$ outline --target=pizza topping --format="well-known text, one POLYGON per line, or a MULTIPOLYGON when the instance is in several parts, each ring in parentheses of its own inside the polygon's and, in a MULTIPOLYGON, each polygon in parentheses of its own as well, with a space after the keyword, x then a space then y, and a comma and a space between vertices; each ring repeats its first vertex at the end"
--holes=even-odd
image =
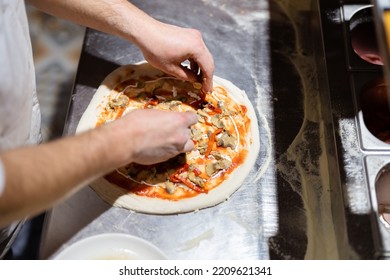
POLYGON ((211 154, 215 159, 219 160, 224 159, 224 157, 220 152, 216 151, 212 151, 211 154))
POLYGON ((203 178, 196 176, 194 172, 188 172, 188 179, 193 183, 201 187, 204 187, 204 184, 205 182, 203 178))
POLYGON ((144 88, 145 92, 149 93, 153 93, 154 91, 163 87, 165 81, 163 80, 165 79, 157 79, 159 80, 151 81, 146 82, 144 88))
POLYGON ((199 95, 190 91, 187 93, 187 94, 192 97, 196 99, 196 100, 200 100, 201 99, 199 95))
POLYGON ((177 97, 177 89, 174 85, 172 88, 172 95, 174 98, 177 97))
MULTIPOLYGON (((189 188, 197 192, 202 193, 206 193, 209 192, 198 185, 194 182, 192 182, 189 178, 189 174, 192 173, 194 174, 192 171, 188 172, 189 166, 190 165, 186 164, 183 167, 179 168, 176 172, 172 174, 169 178, 170 181, 176 183, 182 183, 189 188)), ((191 178, 199 183, 193 175, 191 174, 191 178)))
POLYGON ((197 112, 198 117, 198 121, 203 122, 201 123, 208 122, 210 116, 204 111, 200 109, 198 109, 197 112))
POLYGON ((207 157, 209 156, 215 142, 216 135, 223 131, 221 128, 220 128, 216 130, 210 135, 208 144, 207 149, 205 155, 207 157))
POLYGON ((226 148, 229 147, 232 149, 234 149, 236 144, 236 138, 231 134, 227 131, 225 131, 217 137, 216 141, 218 146, 221 146, 226 148))
POLYGON ((200 90, 202 88, 202 84, 198 82, 194 82, 193 85, 194 88, 200 90))
POLYGON ((206 173, 208 176, 212 176, 216 171, 228 169, 231 166, 232 162, 226 159, 222 159, 217 161, 211 162, 206 164, 206 173))
POLYGON ((190 83, 170 77, 160 77, 156 79, 141 76, 138 81, 134 80, 123 81, 111 93, 110 100, 105 107, 105 111, 101 114, 99 123, 109 122, 134 109, 157 109, 181 112, 194 111, 198 114, 198 122, 190 127, 190 136, 195 145, 195 149, 185 154, 180 155, 165 162, 149 166, 132 163, 115 171, 120 178, 116 178, 111 175, 106 177, 117 182, 127 182, 121 184, 131 192, 140 195, 176 200, 187 197, 192 197, 202 193, 206 193, 219 185, 224 178, 225 174, 229 174, 245 155, 246 142, 240 139, 240 134, 245 133, 249 119, 246 115, 246 107, 236 103, 229 97, 225 89, 217 86, 212 93, 202 93, 200 83, 190 83))
POLYGON ((166 181, 164 185, 165 189, 167 192, 167 193, 171 194, 175 193, 176 189, 176 185, 170 181, 166 181))
POLYGON ((215 105, 211 103, 207 103, 206 106, 207 109, 209 109, 208 115, 209 113, 209 115, 220 114, 222 113, 222 110, 217 106, 215 106, 215 105))
POLYGON ((209 144, 209 141, 207 137, 203 137, 196 143, 196 147, 201 155, 205 155, 206 152, 209 144))
POLYGON ((136 86, 134 86, 131 85, 127 87, 122 91, 124 95, 128 96, 129 98, 133 98, 139 96, 139 94, 143 92, 143 90, 142 88, 138 88, 136 84, 136 86))
POLYGON ((217 101, 218 107, 219 108, 222 110, 224 110, 226 108, 225 105, 224 101, 220 100, 217 101))
POLYGON ((182 173, 187 171, 188 169, 188 164, 186 163, 181 167, 180 167, 172 174, 171 174, 169 178, 171 182, 175 182, 176 183, 180 182, 179 178, 182 173))
POLYGON ((200 187, 199 186, 194 184, 190 181, 186 179, 179 176, 178 180, 184 184, 184 185, 193 190, 199 193, 208 193, 208 190, 205 189, 200 187))
POLYGON ((156 98, 162 102, 166 101, 168 99, 163 96, 155 95, 156 98))
POLYGON ((187 153, 187 161, 192 162, 196 162, 197 159, 201 157, 201 155, 198 149, 197 148, 187 153))
POLYGON ((168 106, 169 110, 176 111, 178 111, 178 107, 183 104, 182 102, 177 100, 174 100, 170 102, 169 101, 168 106))
POLYGON ((212 91, 213 96, 217 99, 221 98, 225 98, 227 96, 227 92, 224 88, 220 86, 217 86, 213 88, 213 93, 212 91))
POLYGON ((192 127, 190 131, 191 135, 190 136, 193 141, 197 141, 201 140, 201 139, 203 136, 203 134, 201 130, 196 128, 197 127, 192 127))
POLYGON ((108 102, 108 104, 109 108, 114 109, 119 108, 117 107, 124 108, 127 106, 127 105, 129 101, 129 98, 125 95, 119 95, 119 97, 115 98, 108 102))
POLYGON ((240 105, 241 110, 241 114, 243 114, 243 115, 247 113, 248 110, 246 106, 242 105, 240 105))
POLYGON ((218 128, 224 128, 224 124, 222 116, 219 113, 218 115, 214 115, 211 119, 211 123, 218 128))
POLYGON ((144 108, 145 109, 150 108, 150 107, 158 105, 158 103, 159 103, 157 99, 152 98, 150 99, 145 103, 144 108))
POLYGON ((156 168, 153 167, 151 168, 140 170, 139 171, 136 176, 136 178, 138 181, 145 182, 152 182, 152 181, 156 174, 157 173, 156 168))

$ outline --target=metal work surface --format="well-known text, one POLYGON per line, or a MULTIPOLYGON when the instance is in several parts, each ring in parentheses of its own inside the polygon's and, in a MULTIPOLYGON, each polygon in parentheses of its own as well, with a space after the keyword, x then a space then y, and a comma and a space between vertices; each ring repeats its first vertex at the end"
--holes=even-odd
MULTIPOLYGON (((328 78, 331 98, 331 103, 340 170, 340 175, 345 203, 348 238, 354 253, 361 258, 390 258, 390 232, 380 220, 378 212, 378 205, 375 185, 381 170, 389 163, 390 145, 381 141, 369 131, 363 117, 363 109, 366 105, 363 98, 364 88, 377 78, 383 77, 383 71, 382 66, 371 64, 361 59, 354 51, 351 44, 351 34, 350 29, 353 21, 361 20, 359 16, 372 9, 371 2, 362 0, 358 1, 332 1, 322 0, 321 5, 322 17, 328 78), (363 235, 365 242, 358 241, 363 235)), ((371 100, 375 99, 375 93, 371 93, 371 100)))
MULTIPOLYGON (((310 1, 277 1, 191 0, 154 1, 133 1, 137 6, 161 21, 201 30, 205 41, 214 57, 216 67, 215 75, 231 81, 246 92, 256 110, 260 135, 260 151, 255 165, 243 184, 228 200, 216 206, 191 213, 172 215, 148 215, 112 207, 103 202, 88 186, 53 209, 47 219, 41 249, 41 258, 50 258, 59 251, 82 238, 99 233, 114 232, 128 233, 146 239, 161 249, 171 259, 324 259, 361 258, 350 245, 348 239, 333 131, 332 117, 322 54, 321 33, 313 22, 318 24, 319 16, 316 5, 310 1)), ((143 59, 141 52, 127 41, 89 29, 86 35, 64 135, 73 135, 79 120, 100 83, 112 70, 121 65, 135 63, 143 59)), ((366 242, 366 236, 359 233, 360 239, 353 247, 366 242)))

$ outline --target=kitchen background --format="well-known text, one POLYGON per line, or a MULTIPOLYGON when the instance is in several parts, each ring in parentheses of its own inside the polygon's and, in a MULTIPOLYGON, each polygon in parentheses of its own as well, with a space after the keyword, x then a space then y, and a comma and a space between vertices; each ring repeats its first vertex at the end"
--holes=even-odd
POLYGON ((30 26, 30 33, 32 42, 34 59, 36 70, 38 98, 40 102, 42 114, 42 134, 45 141, 61 136, 68 106, 70 96, 76 71, 81 49, 85 28, 64 20, 48 15, 37 10, 31 6, 27 6, 28 15, 30 26))

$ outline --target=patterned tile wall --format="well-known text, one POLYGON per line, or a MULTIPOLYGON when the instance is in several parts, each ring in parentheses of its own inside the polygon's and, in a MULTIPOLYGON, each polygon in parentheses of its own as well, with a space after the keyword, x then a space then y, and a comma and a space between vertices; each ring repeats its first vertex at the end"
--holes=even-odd
POLYGON ((60 137, 62 133, 74 80, 76 72, 84 35, 85 28, 65 20, 59 19, 41 12, 27 4, 27 13, 29 20, 35 67, 36 68, 37 86, 38 98, 41 106, 42 116, 42 133, 44 141, 50 140, 60 137))

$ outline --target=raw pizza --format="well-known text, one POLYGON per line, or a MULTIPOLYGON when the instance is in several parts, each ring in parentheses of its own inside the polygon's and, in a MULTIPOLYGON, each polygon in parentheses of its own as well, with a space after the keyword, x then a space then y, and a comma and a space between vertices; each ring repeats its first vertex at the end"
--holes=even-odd
POLYGON ((201 84, 182 81, 167 75, 146 63, 142 64, 122 66, 107 76, 93 97, 81 119, 76 132, 77 133, 114 121, 132 110, 152 109, 176 111, 180 112, 193 111, 198 114, 198 122, 191 127, 190 136, 196 146, 194 150, 177 156, 165 162, 148 166, 132 163, 122 167, 91 183, 91 187, 106 201, 112 205, 146 213, 162 214, 188 212, 215 205, 225 200, 238 189, 255 163, 259 149, 258 126, 255 112, 246 94, 231 83, 215 76, 213 92, 205 94, 201 92, 201 84))

